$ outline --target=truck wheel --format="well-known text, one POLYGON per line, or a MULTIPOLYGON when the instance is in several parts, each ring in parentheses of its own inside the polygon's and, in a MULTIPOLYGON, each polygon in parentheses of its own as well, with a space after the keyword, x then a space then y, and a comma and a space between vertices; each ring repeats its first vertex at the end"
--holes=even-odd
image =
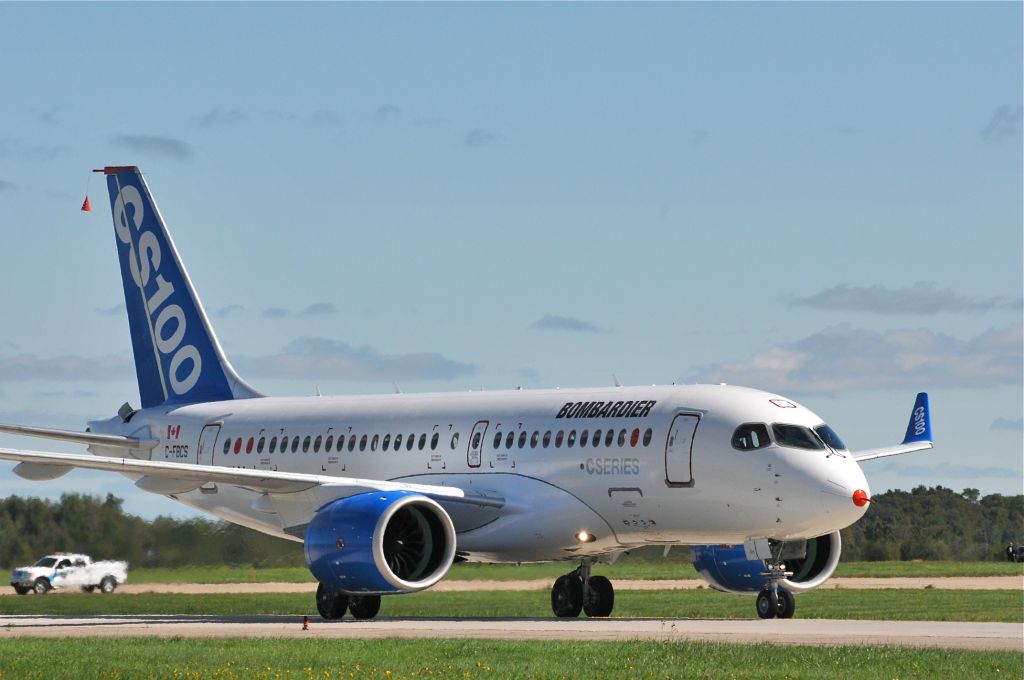
POLYGON ((34 582, 32 590, 38 595, 44 595, 51 589, 51 585, 49 581, 44 577, 40 577, 34 582))
POLYGON ((108 594, 114 592, 117 586, 117 582, 115 578, 111 576, 105 576, 101 581, 99 586, 102 592, 108 594))
POLYGON ((26 587, 14 586, 15 591, 17 595, 22 596, 26 595, 31 589, 26 587))
POLYGON ((83 586, 82 585, 81 590, 86 593, 90 593, 94 592, 96 586, 94 585, 86 585, 88 586, 83 586))

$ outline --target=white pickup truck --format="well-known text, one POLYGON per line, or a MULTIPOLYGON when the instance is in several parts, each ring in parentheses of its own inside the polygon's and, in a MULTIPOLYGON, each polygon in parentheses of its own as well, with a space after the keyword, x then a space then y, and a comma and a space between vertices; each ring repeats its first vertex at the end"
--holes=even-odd
POLYGON ((84 592, 93 592, 97 587, 104 593, 110 593, 127 580, 127 563, 123 561, 105 561, 93 562, 89 556, 81 554, 55 553, 42 558, 33 565, 14 569, 11 576, 11 583, 18 595, 24 595, 31 591, 41 595, 52 589, 80 587, 84 592))

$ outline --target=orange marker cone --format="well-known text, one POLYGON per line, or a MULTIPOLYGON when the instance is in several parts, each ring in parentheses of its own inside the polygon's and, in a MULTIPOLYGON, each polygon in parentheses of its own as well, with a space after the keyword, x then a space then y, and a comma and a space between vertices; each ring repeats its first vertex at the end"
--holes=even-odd
POLYGON ((92 210, 91 207, 90 201, 88 196, 86 196, 81 208, 81 211, 89 212, 92 210))
POLYGON ((302 629, 303 630, 309 630, 309 620, 308 616, 304 616, 303 620, 302 629))

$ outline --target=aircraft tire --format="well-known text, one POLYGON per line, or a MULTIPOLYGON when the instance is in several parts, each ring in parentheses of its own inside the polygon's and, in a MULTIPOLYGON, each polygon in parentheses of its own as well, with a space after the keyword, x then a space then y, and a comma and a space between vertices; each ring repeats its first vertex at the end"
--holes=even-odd
POLYGON ((381 604, 381 595, 365 595, 363 596, 351 596, 349 603, 349 610, 355 619, 360 620, 365 620, 374 618, 379 612, 381 604))
POLYGON ((605 576, 591 576, 583 592, 583 611, 589 617, 609 617, 614 607, 614 590, 612 584, 605 576))
POLYGON ((583 607, 583 582, 578 574, 572 573, 559 577, 555 582, 551 590, 551 600, 553 613, 560 618, 571 618, 578 617, 583 607))
POLYGON ((782 588, 778 588, 778 606, 776 610, 776 617, 787 619, 793 617, 795 612, 795 598, 793 594, 782 588))
POLYGON ((318 586, 316 594, 316 604, 318 612, 323 619, 328 620, 335 620, 343 617, 349 605, 349 597, 342 593, 337 593, 332 591, 320 583, 318 586))
POLYGON ((771 593, 767 588, 759 592, 756 602, 756 609, 758 616, 762 619, 770 619, 775 617, 777 612, 777 607, 773 607, 771 593))
POLYGON ((32 590, 38 595, 44 595, 51 589, 51 585, 49 581, 44 577, 40 577, 34 582, 32 590))

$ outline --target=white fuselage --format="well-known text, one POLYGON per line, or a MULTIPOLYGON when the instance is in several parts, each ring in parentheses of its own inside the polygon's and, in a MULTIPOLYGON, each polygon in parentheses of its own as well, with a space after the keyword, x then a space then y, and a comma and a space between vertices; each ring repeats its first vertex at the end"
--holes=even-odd
MULTIPOLYGON (((442 502, 456 524, 459 554, 470 560, 517 562, 611 555, 637 545, 737 543, 750 538, 800 539, 823 535, 854 523, 866 509, 853 504, 852 493, 869 489, 861 469, 847 452, 770 446, 753 450, 734 449, 731 438, 739 425, 754 423, 820 426, 823 421, 812 412, 777 395, 746 388, 720 385, 676 386, 333 397, 259 398, 163 407, 138 412, 127 424, 115 419, 90 423, 91 431, 161 440, 153 450, 134 454, 151 460, 456 486, 470 493, 504 499, 502 511, 442 502), (581 543, 575 535, 586 530, 595 540, 581 543)), ((208 484, 198 490, 166 494, 194 508, 267 533, 301 540, 303 525, 329 499, 315 493, 269 494, 234 486, 208 484)))

